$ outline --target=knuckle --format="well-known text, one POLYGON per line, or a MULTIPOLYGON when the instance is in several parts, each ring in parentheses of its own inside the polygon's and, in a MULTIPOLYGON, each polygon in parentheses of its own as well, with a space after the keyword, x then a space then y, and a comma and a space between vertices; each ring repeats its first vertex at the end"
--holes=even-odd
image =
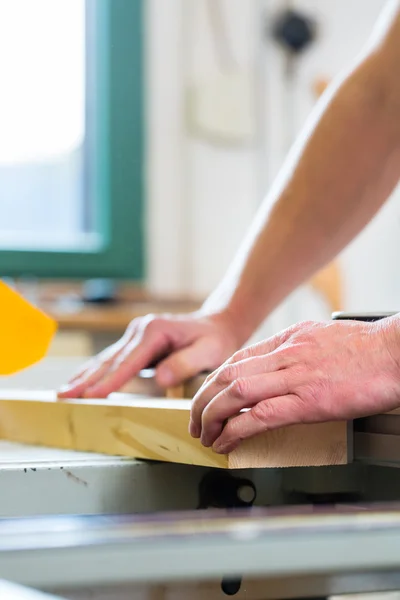
POLYGON ((153 331, 159 327, 162 320, 160 317, 152 314, 148 315, 142 319, 141 328, 144 331, 153 331))
POLYGON ((158 316, 154 316, 142 325, 139 330, 140 337, 150 335, 154 336, 157 335, 164 335, 167 331, 167 320, 161 316, 157 315, 158 316))
POLYGON ((281 386, 282 386, 280 394, 285 395, 289 393, 291 388, 293 387, 293 374, 291 371, 290 373, 288 369, 282 369, 282 370, 280 374, 281 380, 281 386))
POLYGON ((129 351, 124 351, 126 352, 122 352, 111 361, 110 360, 109 366, 111 371, 113 371, 118 370, 121 366, 125 364, 129 356, 129 351))
POLYGON ((165 331, 171 323, 179 324, 179 320, 177 317, 167 313, 155 314, 151 313, 144 317, 141 317, 140 321, 140 325, 139 329, 143 332, 156 332, 165 331))
POLYGON ((126 336, 129 337, 134 334, 139 322, 139 320, 140 319, 136 318, 132 320, 131 320, 126 329, 124 337, 126 336))
POLYGON ((307 331, 300 331, 300 332, 296 334, 292 341, 293 349, 298 350, 296 351, 303 350, 307 347, 314 343, 314 336, 311 332, 306 330, 307 331))
POLYGON ((211 382, 216 378, 218 371, 213 371, 207 375, 204 381, 204 383, 203 385, 209 384, 211 382))
POLYGON ((309 369, 304 361, 298 361, 294 360, 290 366, 290 376, 292 381, 298 386, 302 385, 305 380, 306 382, 309 378, 309 369))
POLYGON ((276 370, 280 371, 283 377, 288 377, 298 379, 303 374, 306 369, 306 363, 304 353, 302 350, 300 343, 291 343, 280 348, 273 353, 273 359, 276 370))
POLYGON ((231 364, 242 361, 243 360, 248 357, 248 353, 245 348, 240 350, 236 351, 227 362, 227 364, 231 364))
POLYGON ((274 420, 275 415, 276 411, 275 407, 270 403, 266 402, 260 402, 254 406, 251 410, 253 417, 258 421, 266 425, 270 420, 274 420))
POLYGON ((299 329, 310 329, 316 326, 317 323, 315 321, 311 320, 304 320, 300 322, 297 327, 299 329))
POLYGON ((316 403, 321 404, 321 400, 326 396, 329 391, 329 382, 322 376, 317 372, 313 372, 310 377, 306 377, 304 381, 299 385, 297 387, 299 397, 304 401, 308 403, 316 403))
POLYGON ((217 373, 215 378, 215 382, 219 385, 223 386, 231 384, 236 378, 237 372, 237 367, 233 364, 228 364, 221 368, 217 373))
POLYGON ((110 365, 113 362, 114 358, 114 354, 110 352, 110 353, 102 355, 99 355, 96 360, 91 363, 89 368, 90 372, 97 371, 101 368, 101 367, 110 365))
POLYGON ((306 320, 304 325, 310 328, 314 328, 321 325, 320 324, 318 321, 312 320, 306 320))
POLYGON ((281 367, 286 367, 291 365, 297 362, 298 358, 298 349, 294 344, 290 343, 278 349, 275 353, 275 355, 280 364, 281 367))
POLYGON ((304 399, 304 400, 308 402, 314 400, 317 394, 316 392, 317 390, 317 386, 312 382, 301 383, 297 388, 297 391, 300 397, 304 399))
POLYGON ((238 378, 233 381, 229 387, 229 394, 237 398, 246 398, 249 394, 250 388, 249 381, 244 378, 238 378))
POLYGON ((292 336, 293 336, 297 339, 302 335, 310 335, 315 328, 316 323, 313 321, 305 320, 298 323, 294 326, 293 325, 292 336))
POLYGON ((118 349, 119 346, 119 342, 116 342, 116 343, 103 350, 96 356, 90 361, 90 366, 104 362, 113 356, 118 349))

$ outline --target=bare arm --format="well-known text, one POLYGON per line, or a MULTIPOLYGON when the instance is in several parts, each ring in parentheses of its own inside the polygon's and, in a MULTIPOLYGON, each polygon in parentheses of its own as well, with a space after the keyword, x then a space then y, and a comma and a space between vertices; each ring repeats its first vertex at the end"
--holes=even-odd
MULTIPOLYGON (((316 109, 283 168, 281 174, 264 203, 228 274, 203 307, 204 314, 148 316, 133 320, 121 340, 92 360, 60 393, 60 397, 103 397, 120 388, 146 366, 157 361, 156 378, 161 386, 175 385, 199 372, 216 369, 244 344, 258 326, 282 299, 334 256, 367 224, 387 198, 397 182, 400 171, 400 80, 398 73, 400 62, 400 0, 390 3, 364 54, 341 80, 335 83, 316 109)), ((198 420, 209 397, 206 393, 195 405, 198 420)), ((228 406, 236 406, 228 396, 228 406)))
POLYGON ((270 193, 265 200, 251 230, 224 280, 203 306, 206 313, 220 311, 229 315, 240 330, 240 337, 244 343, 268 314, 291 292, 344 248, 373 217, 388 197, 397 183, 400 175, 400 79, 398 75, 400 62, 400 1, 389 3, 364 53, 341 79, 333 84, 321 100, 292 151, 270 193))

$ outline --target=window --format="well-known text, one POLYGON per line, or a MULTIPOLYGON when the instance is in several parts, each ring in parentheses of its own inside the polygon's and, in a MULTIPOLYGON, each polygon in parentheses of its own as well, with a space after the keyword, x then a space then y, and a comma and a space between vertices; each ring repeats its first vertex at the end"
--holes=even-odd
POLYGON ((0 78, 2 90, 0 97, 0 273, 11 276, 106 277, 140 279, 142 275, 142 215, 143 193, 142 168, 142 79, 141 50, 142 17, 141 0, 0 0, 0 78))

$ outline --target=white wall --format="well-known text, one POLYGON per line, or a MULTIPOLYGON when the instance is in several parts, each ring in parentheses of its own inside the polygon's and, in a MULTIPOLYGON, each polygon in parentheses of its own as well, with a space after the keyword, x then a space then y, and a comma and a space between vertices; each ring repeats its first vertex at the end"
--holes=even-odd
MULTIPOLYGON (((320 35, 313 51, 306 54, 299 64, 297 76, 295 105, 296 111, 296 120, 299 128, 312 106, 311 82, 318 76, 326 76, 330 78, 347 66, 347 62, 357 55, 368 38, 386 3, 385 0, 326 0, 320 3, 316 0, 295 0, 294 4, 299 8, 309 12, 315 16, 320 25, 320 35)), ((345 305, 348 310, 400 310, 400 282, 397 265, 400 247, 400 197, 398 188, 383 209, 373 221, 340 257, 345 278, 345 305)))
MULTIPOLYGON (((215 76, 226 71, 219 69, 206 12, 207 0, 149 0, 147 4, 148 116, 149 263, 148 268, 150 288, 157 293, 175 295, 185 293, 203 297, 213 288, 223 274, 273 177, 281 164, 290 142, 311 109, 315 99, 312 92, 313 80, 319 76, 333 77, 359 50, 366 41, 385 0, 295 0, 288 2, 280 0, 220 0, 232 50, 241 73, 249 78, 254 110, 254 132, 244 146, 221 146, 210 140, 195 138, 187 120, 187 91, 190 86, 215 81, 215 76), (286 3, 315 16, 319 24, 319 38, 311 50, 300 59, 288 89, 285 77, 285 57, 276 44, 264 34, 266 23, 286 3)), ((382 212, 341 257, 346 283, 345 308, 351 310, 395 309, 400 306, 400 282, 397 276, 399 202, 395 196, 382 212)), ((266 325, 267 330, 279 328, 301 318, 326 318, 330 310, 306 287, 300 289, 280 307, 266 325)))
MULTIPOLYGON (((218 73, 215 64, 215 57, 206 18, 206 3, 202 0, 150 0, 146 3, 148 30, 148 96, 150 103, 148 110, 148 175, 149 207, 149 283, 154 292, 175 294, 186 293, 202 296, 208 293, 221 277, 251 220, 260 197, 257 176, 257 141, 248 147, 228 148, 192 136, 186 116, 188 92, 195 85, 212 80, 218 73)), ((251 76, 256 63, 258 1, 229 0, 222 3, 227 17, 229 32, 240 67, 251 76)))

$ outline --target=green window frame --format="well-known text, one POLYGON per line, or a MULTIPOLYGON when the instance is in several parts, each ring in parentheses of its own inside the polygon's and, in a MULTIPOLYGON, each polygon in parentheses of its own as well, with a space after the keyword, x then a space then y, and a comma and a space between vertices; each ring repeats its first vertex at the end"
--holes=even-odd
POLYGON ((10 277, 29 276, 41 278, 69 278, 80 279, 99 277, 118 279, 142 280, 144 267, 143 237, 144 171, 143 127, 143 67, 142 63, 143 33, 143 0, 86 0, 90 23, 95 26, 94 45, 94 78, 96 89, 94 110, 88 116, 94 119, 94 140, 90 150, 91 178, 96 207, 95 222, 104 243, 98 251, 48 251, 0 250, 0 275, 10 277))

